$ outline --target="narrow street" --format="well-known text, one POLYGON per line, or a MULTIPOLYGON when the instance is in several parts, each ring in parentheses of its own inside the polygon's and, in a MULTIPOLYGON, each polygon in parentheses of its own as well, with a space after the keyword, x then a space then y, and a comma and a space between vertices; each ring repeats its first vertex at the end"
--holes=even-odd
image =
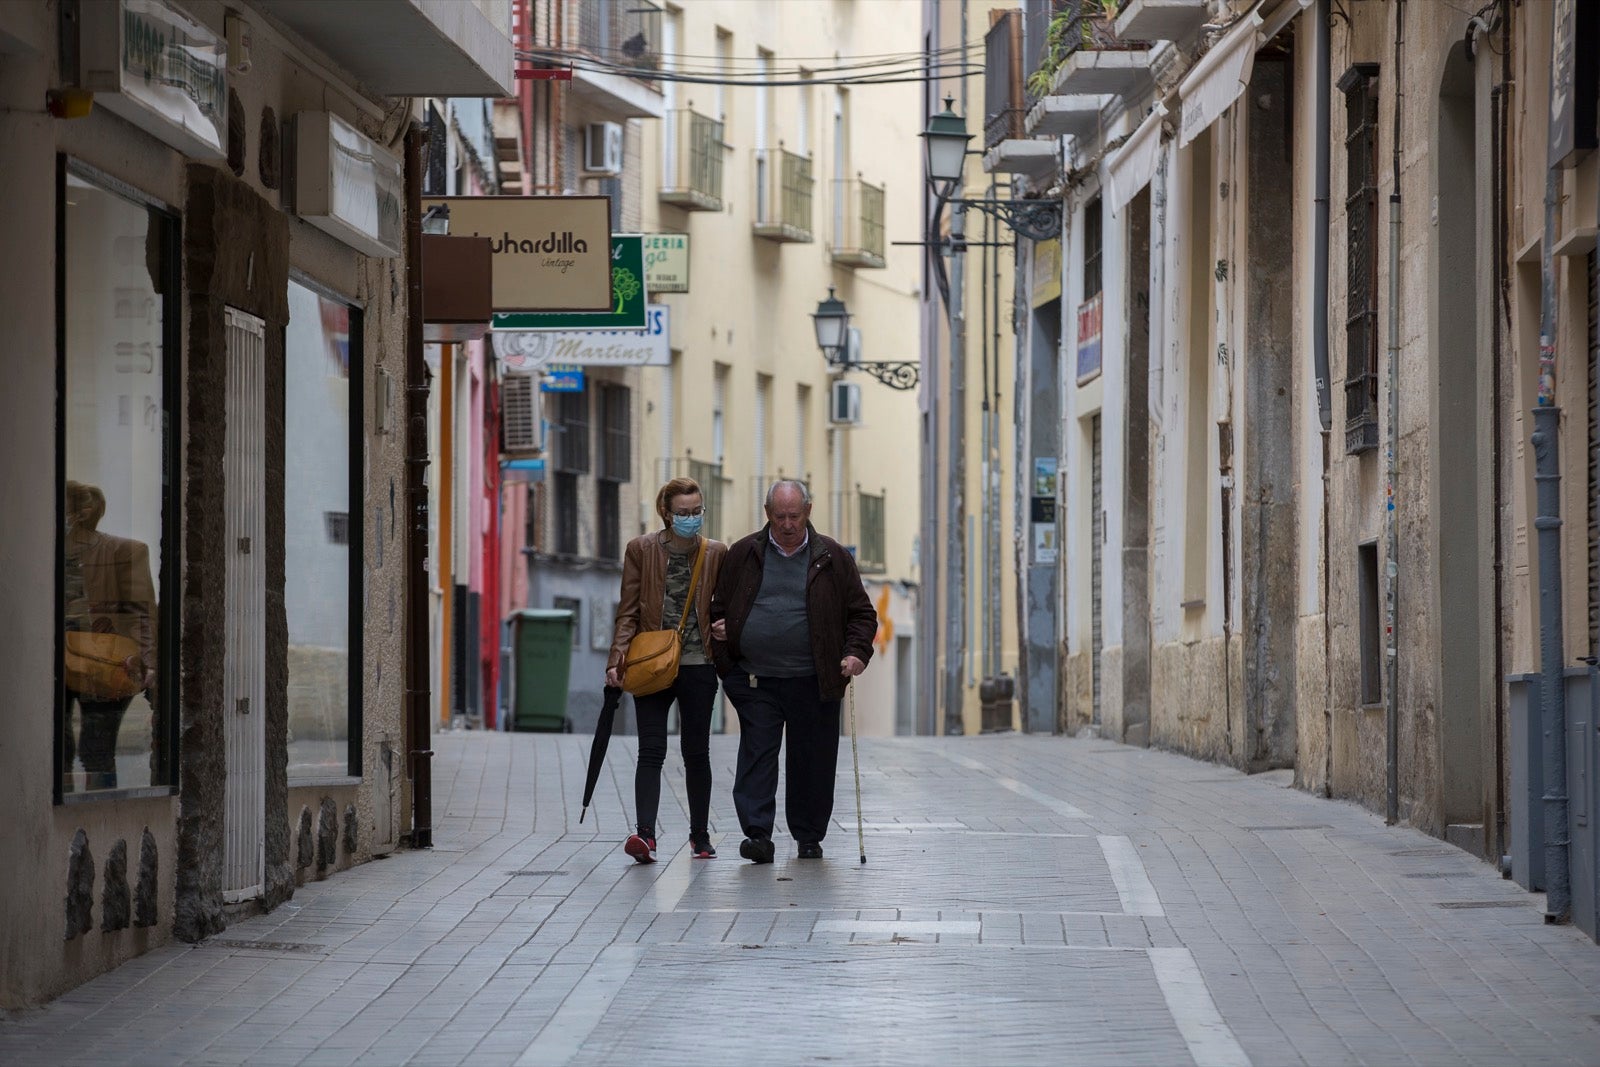
POLYGON ((1600 950, 1577 930, 1543 923, 1541 902, 1461 851, 1353 807, 1291 790, 1287 771, 1250 778, 1219 766, 1104 741, 1012 736, 870 740, 860 746, 868 864, 858 864, 848 742, 842 748, 835 826, 823 861, 799 861, 787 836, 772 867, 741 862, 729 795, 736 739, 714 737, 716 860, 689 859, 680 760, 669 755, 661 863, 637 866, 622 855, 635 738, 617 738, 588 821, 577 822, 588 737, 454 733, 437 738, 436 849, 401 853, 301 888, 289 904, 199 945, 160 948, 0 1026, 0 1061, 13 1066, 76 1063, 459 1064, 980 1063, 985 1064, 1600 1063, 1600 950))

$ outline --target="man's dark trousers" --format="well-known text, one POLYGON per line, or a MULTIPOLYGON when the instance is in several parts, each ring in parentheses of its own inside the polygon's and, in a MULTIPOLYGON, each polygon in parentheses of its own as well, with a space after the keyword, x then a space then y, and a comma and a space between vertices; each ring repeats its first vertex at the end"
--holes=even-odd
POLYGON ((779 747, 785 747, 786 813, 789 830, 798 843, 820 842, 826 835, 833 808, 836 765, 840 734, 840 700, 822 700, 815 675, 799 678, 759 678, 752 688, 748 674, 737 671, 723 678, 724 689, 739 714, 741 733, 733 797, 745 837, 770 838, 774 829, 779 747))

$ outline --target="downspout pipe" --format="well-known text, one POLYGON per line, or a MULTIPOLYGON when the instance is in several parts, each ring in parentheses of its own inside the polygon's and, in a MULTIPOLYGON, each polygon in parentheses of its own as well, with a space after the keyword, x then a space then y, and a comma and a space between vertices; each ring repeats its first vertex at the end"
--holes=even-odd
POLYGON ((1396 508, 1397 486, 1399 319, 1400 310, 1399 259, 1401 233, 1400 152, 1404 92, 1402 76, 1405 0, 1398 0, 1396 11, 1396 34, 1394 50, 1395 92, 1393 131, 1392 189, 1389 199, 1389 250, 1387 392, 1387 428, 1385 446, 1386 497, 1384 518, 1385 536, 1386 707, 1386 820, 1391 826, 1398 822, 1398 640, 1397 636, 1398 598, 1398 537, 1396 508))
POLYGON ((423 133, 414 123, 405 136, 404 160, 407 207, 406 249, 407 265, 406 379, 405 383, 407 431, 405 469, 405 493, 408 519, 407 568, 405 579, 406 617, 405 712, 408 740, 408 760, 412 783, 412 823, 410 842, 413 848, 431 848, 431 748, 428 557, 430 523, 425 471, 428 464, 427 424, 428 372, 425 361, 422 296, 421 207, 422 178, 421 157, 423 133))
POLYGON ((1331 427, 1328 312, 1329 278, 1329 228, 1331 104, 1331 39, 1329 19, 1329 0, 1316 0, 1314 23, 1316 36, 1314 65, 1316 131, 1314 146, 1313 291, 1312 295, 1314 376, 1319 419, 1322 434, 1329 434, 1331 427))
POLYGON ((1556 404, 1556 334, 1558 323, 1553 246, 1560 180, 1559 169, 1548 166, 1545 196, 1545 217, 1541 259, 1541 309, 1538 400, 1533 412, 1534 429, 1530 440, 1534 448, 1537 495, 1538 590, 1540 610, 1541 694, 1545 788, 1545 868, 1547 900, 1546 922, 1565 923, 1570 919, 1571 901, 1569 846, 1563 626, 1559 449, 1560 408, 1556 404))

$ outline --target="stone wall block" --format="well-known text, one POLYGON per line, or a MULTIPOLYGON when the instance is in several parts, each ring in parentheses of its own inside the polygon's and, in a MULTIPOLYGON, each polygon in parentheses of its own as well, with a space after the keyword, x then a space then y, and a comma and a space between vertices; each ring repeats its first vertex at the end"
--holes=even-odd
POLYGON ((133 899, 134 911, 134 926, 142 928, 155 926, 158 921, 158 850, 156 840, 147 826, 142 832, 141 838, 138 877, 133 899))
POLYGON ((317 850, 316 865, 319 872, 335 865, 337 858, 337 832, 338 814, 336 805, 331 797, 326 796, 322 798, 319 812, 317 830, 317 850))
POLYGON ((353 802, 347 804, 345 810, 342 836, 344 849, 347 857, 353 857, 357 851, 359 834, 357 809, 353 802))
POLYGON ((127 844, 125 839, 119 839, 113 846, 106 860, 101 909, 102 913, 101 932, 108 932, 126 929, 130 923, 130 895, 127 876, 127 844))
POLYGON ((308 806, 303 806, 299 818, 297 838, 297 867, 302 870, 311 867, 315 854, 311 812, 308 806))
POLYGON ((65 900, 66 920, 65 940, 72 940, 80 934, 87 934, 92 928, 92 907, 95 872, 93 859, 86 832, 80 828, 75 834, 69 850, 68 888, 65 900))

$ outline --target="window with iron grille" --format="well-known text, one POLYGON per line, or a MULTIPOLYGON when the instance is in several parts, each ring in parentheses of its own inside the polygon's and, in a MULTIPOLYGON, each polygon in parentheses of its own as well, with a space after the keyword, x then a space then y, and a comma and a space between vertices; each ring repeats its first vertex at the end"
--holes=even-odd
POLYGON ((881 572, 886 569, 885 552, 885 494, 872 494, 858 491, 858 531, 857 557, 859 569, 867 573, 881 572))
POLYGON ((621 523, 619 483, 615 481, 601 480, 597 482, 597 557, 601 559, 616 560, 621 558, 621 523))
POLYGON ((575 473, 560 471, 553 475, 554 490, 552 503, 553 547, 556 554, 577 555, 579 550, 578 539, 578 514, 580 505, 578 495, 578 477, 575 473))
POLYGON ((1347 268, 1345 414, 1346 454, 1356 454, 1377 448, 1377 382, 1378 362, 1377 293, 1378 255, 1378 65, 1356 63, 1340 79, 1337 85, 1346 96, 1347 116, 1346 150, 1347 160, 1346 222, 1347 236, 1347 268))
POLYGON ((1084 300, 1089 300, 1102 291, 1102 207, 1100 198, 1096 197, 1085 207, 1084 238, 1084 300))
POLYGON ((688 463, 687 475, 701 486, 705 514, 702 533, 711 539, 723 539, 723 522, 721 516, 723 496, 722 465, 690 459, 688 463))
POLYGON ((590 467, 589 412, 589 393, 579 392, 550 394, 555 397, 554 442, 554 470, 574 474, 589 473, 590 467))
POLYGON ((600 461, 597 477, 615 482, 624 482, 631 479, 631 392, 627 386, 605 385, 600 388, 600 461))

